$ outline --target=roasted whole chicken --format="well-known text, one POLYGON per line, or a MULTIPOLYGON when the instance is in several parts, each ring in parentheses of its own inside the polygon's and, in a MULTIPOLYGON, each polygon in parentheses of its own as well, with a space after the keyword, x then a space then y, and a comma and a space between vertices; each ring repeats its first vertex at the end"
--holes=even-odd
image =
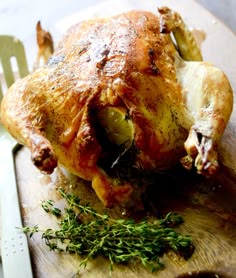
POLYGON ((233 95, 229 81, 221 70, 202 60, 201 53, 192 35, 179 14, 166 7, 161 7, 156 14, 144 11, 130 11, 110 18, 89 20, 80 23, 69 30, 47 63, 23 79, 16 82, 8 91, 1 104, 1 121, 9 132, 22 144, 30 148, 33 162, 41 171, 51 174, 57 166, 58 162, 72 173, 90 182, 100 200, 108 207, 118 204, 129 199, 133 189, 132 183, 126 180, 118 179, 109 174, 108 160, 111 168, 132 150, 132 163, 135 167, 148 171, 167 170, 180 161, 188 169, 194 168, 200 174, 207 176, 214 175, 218 168, 217 153, 217 146, 226 126, 232 111, 233 95))

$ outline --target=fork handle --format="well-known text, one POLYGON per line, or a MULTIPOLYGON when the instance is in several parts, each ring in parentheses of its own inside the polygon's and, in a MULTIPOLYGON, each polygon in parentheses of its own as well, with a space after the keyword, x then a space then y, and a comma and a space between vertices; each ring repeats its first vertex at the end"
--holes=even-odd
POLYGON ((29 251, 27 237, 21 230, 22 227, 22 223, 17 185, 15 176, 14 157, 13 159, 14 151, 13 143, 8 140, 1 142, 0 168, 1 170, 0 180, 1 198, 1 225, 2 229, 1 236, 1 250, 4 278, 20 277, 29 278, 33 277, 29 251))

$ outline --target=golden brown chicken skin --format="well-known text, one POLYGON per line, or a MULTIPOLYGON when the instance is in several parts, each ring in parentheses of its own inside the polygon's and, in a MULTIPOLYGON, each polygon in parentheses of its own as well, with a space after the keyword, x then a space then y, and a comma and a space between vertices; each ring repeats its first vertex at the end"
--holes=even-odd
POLYGON ((92 182, 92 186, 105 206, 109 207, 127 200, 132 192, 132 185, 127 182, 118 182, 112 178, 98 165, 105 152, 99 133, 99 113, 107 108, 117 109, 126 115, 133 128, 132 143, 137 150, 135 161, 137 167, 147 170, 168 169, 181 159, 185 167, 190 168, 195 165, 199 173, 207 175, 214 174, 218 166, 217 159, 217 144, 229 119, 232 108, 232 91, 227 78, 221 71, 204 62, 186 62, 187 58, 197 61, 201 60, 201 54, 192 36, 178 14, 165 7, 159 10, 159 16, 143 11, 132 11, 108 18, 91 20, 80 23, 69 30, 46 65, 14 84, 6 94, 1 106, 1 119, 6 128, 20 143, 29 147, 32 153, 32 160, 39 169, 50 174, 59 162, 72 173, 92 182), (170 35, 173 30, 179 39, 177 43, 186 46, 179 52, 170 35), (192 100, 198 100, 198 106, 193 105, 192 100))

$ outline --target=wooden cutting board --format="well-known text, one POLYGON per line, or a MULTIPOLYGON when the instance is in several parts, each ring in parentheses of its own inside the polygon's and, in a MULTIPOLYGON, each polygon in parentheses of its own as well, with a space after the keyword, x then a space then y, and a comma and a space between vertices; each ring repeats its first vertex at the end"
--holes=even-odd
MULTIPOLYGON (((165 269, 152 275, 139 265, 118 266, 114 268, 113 277, 149 277, 170 278, 190 272, 210 270, 226 276, 223 277, 236 277, 236 221, 235 217, 236 205, 236 112, 234 112, 223 138, 220 150, 221 169, 218 175, 212 180, 207 180, 181 171, 170 178, 157 180, 158 188, 150 188, 150 206, 154 210, 164 211, 173 210, 181 213, 185 221, 181 228, 182 232, 192 236, 196 249, 190 260, 186 261, 170 253, 164 256, 165 269)), ((177 1, 166 0, 164 1, 111 1, 104 3, 63 19, 55 24, 56 28, 61 32, 75 22, 89 17, 109 15, 130 9, 143 9, 155 12, 158 6, 166 5, 180 13, 189 26, 203 30, 206 34, 206 38, 202 45, 204 59, 223 69, 229 78, 234 89, 236 92, 236 38, 231 31, 194 1, 186 0, 177 1)), ((72 187, 82 200, 91 204, 97 209, 102 211, 103 207, 88 184, 82 182, 59 167, 52 175, 45 175, 39 172, 31 163, 29 149, 21 148, 16 154, 15 158, 17 178, 21 202, 22 212, 25 224, 33 226, 38 223, 41 228, 56 227, 55 219, 47 215, 41 208, 40 201, 47 199, 54 199, 60 207, 61 202, 56 193, 56 186, 72 187)), ((41 278, 48 277, 52 278, 71 277, 76 273, 80 260, 79 256, 50 252, 38 234, 29 240, 35 277, 41 278)), ((87 269, 83 270, 80 277, 109 277, 108 268, 109 264, 105 259, 97 258, 89 263, 87 269)), ((110 211, 111 217, 122 217, 123 208, 117 207, 110 211)))

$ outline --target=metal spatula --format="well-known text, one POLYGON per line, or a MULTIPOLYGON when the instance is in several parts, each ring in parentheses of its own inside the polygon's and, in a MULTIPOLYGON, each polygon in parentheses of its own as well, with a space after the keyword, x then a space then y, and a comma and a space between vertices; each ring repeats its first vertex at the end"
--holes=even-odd
MULTIPOLYGON (((16 277, 29 278, 33 278, 27 238, 21 230, 15 227, 22 228, 22 222, 20 209, 18 192, 15 174, 14 155, 19 146, 16 142, 8 133, 0 123, 0 192, 1 214, 1 253, 4 278, 11 278, 16 277)), ((0 56, 6 87, 9 87, 15 80, 14 69, 11 62, 13 56, 15 57, 17 70, 20 78, 28 74, 28 69, 23 44, 18 40, 10 36, 0 36, 0 56)), ((0 100, 2 97, 2 91, 0 85, 0 100)))

